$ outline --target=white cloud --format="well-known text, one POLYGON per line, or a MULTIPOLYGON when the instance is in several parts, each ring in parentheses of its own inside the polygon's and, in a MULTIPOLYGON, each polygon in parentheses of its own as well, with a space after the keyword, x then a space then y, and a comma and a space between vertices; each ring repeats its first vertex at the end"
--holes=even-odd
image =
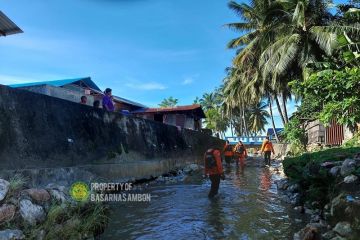
POLYGON ((194 81, 195 80, 191 77, 188 77, 184 79, 182 83, 182 85, 188 85, 193 83, 194 81))
POLYGON ((126 86, 130 88, 142 90, 162 90, 166 89, 166 86, 162 85, 164 84, 154 82, 150 82, 148 83, 127 83, 126 86))

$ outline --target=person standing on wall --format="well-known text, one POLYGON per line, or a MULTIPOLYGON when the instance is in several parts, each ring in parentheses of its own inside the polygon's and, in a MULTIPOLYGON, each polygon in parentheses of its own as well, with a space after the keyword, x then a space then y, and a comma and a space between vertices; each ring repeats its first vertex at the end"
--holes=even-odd
POLYGON ((227 139, 223 150, 223 152, 225 157, 225 161, 227 165, 231 165, 230 164, 232 161, 234 153, 233 152, 233 148, 231 144, 230 144, 228 140, 227 139))
POLYGON ((266 137, 262 145, 261 152, 261 154, 264 153, 265 164, 269 166, 270 166, 271 158, 271 153, 275 154, 274 150, 273 145, 269 139, 269 137, 266 137))
POLYGON ((224 176, 223 169, 221 159, 221 151, 218 149, 208 149, 205 154, 204 156, 205 170, 205 175, 209 177, 211 182, 211 187, 210 191, 208 195, 209 198, 213 198, 214 196, 218 194, 219 187, 221 178, 223 181, 225 178, 225 174, 224 176))
POLYGON ((115 109, 112 99, 112 89, 108 88, 107 87, 104 93, 105 93, 105 94, 102 100, 102 104, 104 110, 105 109, 108 111, 113 112, 115 109))
POLYGON ((236 159, 236 163, 238 166, 239 162, 242 169, 243 169, 245 165, 245 158, 247 158, 247 151, 244 144, 243 145, 242 141, 239 141, 236 145, 234 149, 234 151, 236 159))

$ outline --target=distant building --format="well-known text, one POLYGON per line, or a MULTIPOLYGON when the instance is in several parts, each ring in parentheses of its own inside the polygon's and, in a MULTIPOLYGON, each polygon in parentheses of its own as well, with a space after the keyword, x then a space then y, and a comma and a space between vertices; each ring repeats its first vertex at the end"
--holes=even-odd
MULTIPOLYGON (((8 85, 11 86, 9 87, 22 89, 46 95, 63 99, 79 103, 81 96, 87 96, 87 105, 92 106, 94 101, 97 100, 102 101, 104 94, 98 86, 92 81, 90 77, 83 77, 85 78, 66 79, 62 80, 48 81, 28 83, 8 85)), ((114 95, 115 110, 118 111, 124 110, 131 111, 146 107, 146 106, 114 95)))
POLYGON ((24 32, 12 21, 1 11, 0 12, 0 36, 5 36, 13 34, 22 33, 24 32))
POLYGON ((131 112, 136 116, 171 125, 183 128, 195 130, 201 130, 202 127, 201 124, 202 119, 206 117, 201 107, 198 103, 193 105, 181 106, 165 108, 146 108, 137 110, 131 112))
MULTIPOLYGON (((268 136, 270 140, 274 140, 276 139, 275 135, 274 130, 273 128, 268 128, 266 136, 268 136)), ((275 130, 277 134, 278 138, 279 137, 281 133, 282 133, 284 129, 282 128, 275 128, 275 130)))

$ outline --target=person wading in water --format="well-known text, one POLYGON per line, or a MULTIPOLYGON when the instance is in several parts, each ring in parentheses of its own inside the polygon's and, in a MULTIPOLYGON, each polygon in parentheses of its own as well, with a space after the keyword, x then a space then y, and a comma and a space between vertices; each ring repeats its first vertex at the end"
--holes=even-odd
POLYGON ((219 149, 208 149, 205 154, 204 156, 205 170, 205 175, 209 176, 211 183, 211 187, 210 191, 208 195, 209 198, 213 198, 214 196, 218 194, 219 187, 220 183, 220 179, 224 180, 225 178, 225 174, 224 176, 223 169, 221 159, 221 153, 219 149))
POLYGON ((239 141, 236 145, 234 149, 234 151, 236 159, 236 163, 238 166, 239 162, 242 169, 243 169, 245 165, 245 159, 247 156, 247 151, 242 141, 239 141))
POLYGON ((230 144, 228 140, 227 140, 225 145, 223 151, 225 157, 225 161, 227 165, 231 165, 230 164, 232 161, 234 153, 233 152, 233 148, 231 144, 230 144))
POLYGON ((272 143, 271 142, 269 139, 269 137, 266 137, 262 145, 261 151, 261 155, 264 151, 264 156, 265 164, 269 166, 270 166, 271 157, 271 153, 275 154, 272 143))

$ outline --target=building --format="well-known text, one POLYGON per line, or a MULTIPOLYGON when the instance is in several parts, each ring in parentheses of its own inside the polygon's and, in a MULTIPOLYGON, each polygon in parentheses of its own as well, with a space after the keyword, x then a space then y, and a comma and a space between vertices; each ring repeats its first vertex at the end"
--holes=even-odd
MULTIPOLYGON (((85 77, 83 78, 79 78, 59 80, 28 83, 8 85, 11 86, 9 87, 22 89, 50 96, 67 100, 74 102, 80 102, 81 96, 87 96, 87 105, 92 106, 94 101, 97 100, 101 101, 104 95, 100 88, 92 81, 90 77, 85 77)), ((124 110, 133 111, 147 106, 116 96, 115 95, 113 99, 116 110, 124 110)))
POLYGON ((13 22, 1 11, 0 12, 0 36, 7 36, 12 34, 23 33, 23 31, 13 22))
MULTIPOLYGON (((266 136, 268 136, 270 140, 274 140, 276 139, 275 135, 274 130, 273 128, 268 128, 266 136)), ((275 128, 275 130, 277 134, 277 135, 280 139, 280 136, 284 129, 282 128, 275 128)))
POLYGON ((202 109, 201 105, 197 104, 192 104, 194 105, 181 106, 165 108, 145 108, 137 110, 131 112, 136 116, 167 124, 183 128, 195 130, 200 130, 202 126, 201 127, 201 123, 202 119, 206 117, 202 109))

